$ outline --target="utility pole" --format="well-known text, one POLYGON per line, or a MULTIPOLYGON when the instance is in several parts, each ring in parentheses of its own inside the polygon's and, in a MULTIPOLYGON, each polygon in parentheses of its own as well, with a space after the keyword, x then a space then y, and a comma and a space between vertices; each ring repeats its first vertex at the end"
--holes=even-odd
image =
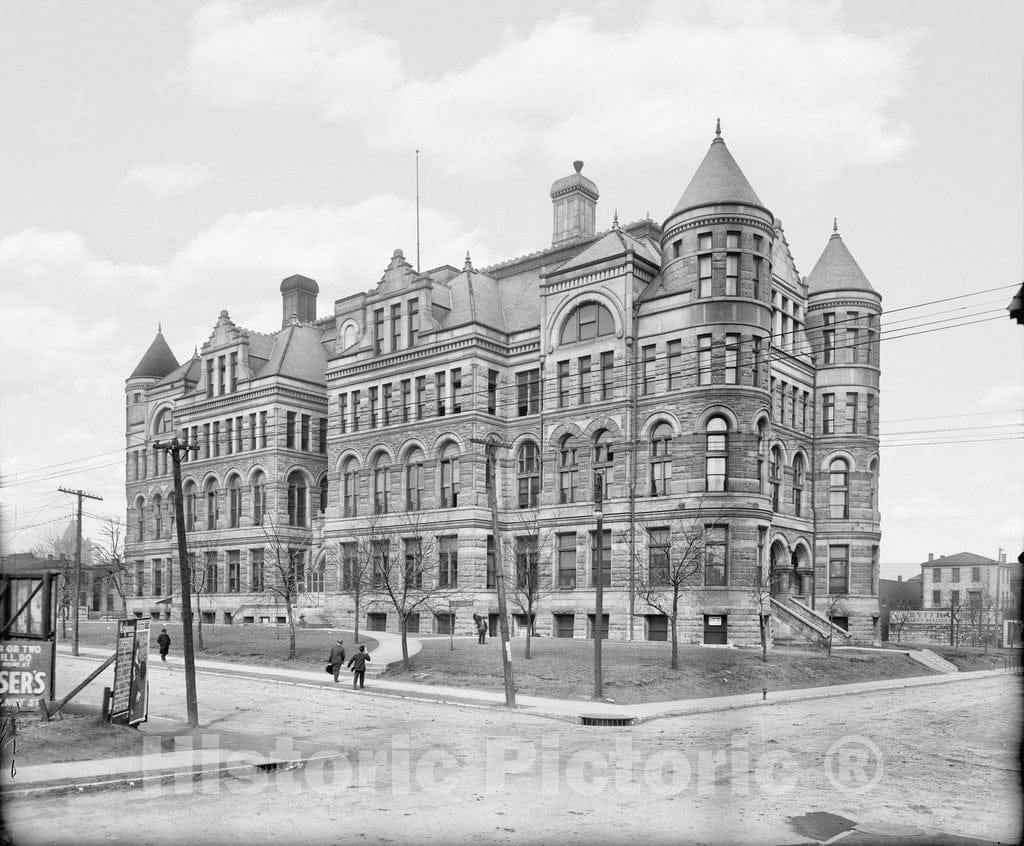
POLYGON ((80 490, 70 490, 59 486, 58 491, 77 497, 76 554, 72 593, 73 599, 72 617, 73 627, 72 656, 79 656, 79 600, 81 577, 82 516, 82 502, 83 498, 102 501, 102 497, 85 493, 80 490))
POLYGON ((595 640, 594 657, 594 693, 593 700, 603 700, 602 655, 603 613, 603 474, 597 473, 594 477, 593 499, 596 518, 596 540, 594 552, 596 559, 596 575, 595 612, 594 635, 595 640))
POLYGON ((155 443, 155 449, 171 453, 173 468, 173 481, 175 493, 175 516, 182 600, 183 649, 185 666, 185 679, 188 720, 190 727, 199 727, 192 624, 193 616, 191 602, 191 583, 192 577, 186 539, 182 493, 181 456, 182 452, 198 452, 198 445, 181 444, 175 437, 169 444, 155 443))
POLYGON ((496 491, 498 482, 497 463, 497 448, 500 444, 495 439, 487 440, 472 438, 471 442, 485 444, 487 461, 490 466, 488 475, 490 483, 488 497, 492 518, 492 530, 494 538, 499 618, 499 626, 502 644, 502 659, 506 704, 510 708, 516 707, 514 678, 511 651, 509 624, 507 616, 505 581, 505 572, 502 560, 502 549, 499 526, 497 499, 496 491))

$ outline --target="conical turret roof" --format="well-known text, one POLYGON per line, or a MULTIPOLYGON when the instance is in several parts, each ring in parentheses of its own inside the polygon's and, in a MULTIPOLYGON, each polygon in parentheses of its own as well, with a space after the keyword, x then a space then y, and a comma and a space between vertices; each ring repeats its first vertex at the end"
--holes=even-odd
POLYGON ((763 204, 729 151, 721 135, 720 126, 716 130, 716 134, 707 153, 695 173, 672 214, 696 207, 724 203, 737 203, 766 208, 763 204))
POLYGON ((158 327, 158 332, 143 357, 130 375, 129 379, 140 378, 163 378, 178 368, 179 364, 173 353, 162 335, 162 331, 158 327))
POLYGON ((879 296, 845 245, 838 231, 837 224, 834 223, 834 230, 823 252, 806 280, 811 295, 831 291, 863 291, 879 296))

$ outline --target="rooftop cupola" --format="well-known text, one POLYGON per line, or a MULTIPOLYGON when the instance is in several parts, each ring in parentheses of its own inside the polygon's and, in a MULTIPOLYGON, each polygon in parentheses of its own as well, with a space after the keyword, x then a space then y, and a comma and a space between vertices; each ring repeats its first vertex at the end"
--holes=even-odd
POLYGON ((592 237, 595 233, 596 203, 599 197, 599 192, 595 183, 588 178, 582 176, 583 161, 578 160, 573 163, 575 173, 554 181, 550 193, 553 205, 553 235, 552 246, 558 246, 592 237))
POLYGON ((872 286, 843 241, 838 231, 837 220, 834 219, 833 232, 823 252, 806 280, 808 287, 808 292, 811 297, 829 292, 865 292, 882 299, 872 286))
POLYGON ((319 289, 316 281, 301 275, 293 275, 283 280, 280 286, 280 290, 282 294, 282 328, 289 326, 294 318, 301 323, 312 323, 316 321, 316 308, 319 289))
POLYGON ((130 375, 128 379, 161 379, 178 368, 179 364, 162 334, 162 327, 158 325, 158 332, 140 361, 130 375))

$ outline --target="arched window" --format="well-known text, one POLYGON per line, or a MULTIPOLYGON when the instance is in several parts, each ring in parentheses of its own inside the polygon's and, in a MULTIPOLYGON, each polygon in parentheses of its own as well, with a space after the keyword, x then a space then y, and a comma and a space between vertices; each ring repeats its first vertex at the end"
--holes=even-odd
POLYGON ((877 458, 871 460, 869 466, 870 488, 870 501, 872 510, 877 513, 878 509, 878 479, 879 463, 877 458))
POLYGON ((137 538, 139 542, 145 541, 145 499, 140 496, 136 501, 135 507, 136 509, 137 531, 137 538))
POLYGON ((565 344, 588 340, 614 333, 615 329, 613 316, 609 310, 604 306, 595 302, 581 304, 571 312, 562 327, 560 343, 565 344))
POLYGON ((154 419, 153 426, 153 434, 158 435, 167 434, 172 432, 172 416, 169 409, 162 409, 154 419))
POLYGON ((156 494, 153 498, 152 506, 154 518, 154 536, 157 540, 161 538, 163 529, 162 498, 160 494, 156 494))
POLYGON ((652 432, 650 443, 650 493, 651 497, 666 496, 671 493, 672 469, 672 444, 673 430, 670 424, 663 422, 657 425, 652 432))
POLYGON ((849 470, 847 462, 840 457, 832 461, 829 466, 829 499, 830 517, 834 519, 848 519, 849 470))
POLYGON ((353 324, 348 324, 343 328, 342 343, 342 350, 348 349, 350 347, 356 342, 356 326, 353 324))
POLYGON ((767 447, 767 422, 765 418, 761 418, 757 424, 757 434, 758 438, 757 447, 757 466, 758 488, 759 492, 763 494, 765 491, 765 483, 764 466, 767 447))
POLYGON ((424 454, 418 447, 410 450, 406 459, 405 477, 406 511, 419 511, 423 506, 423 474, 424 454))
POLYGON ((216 479, 210 479, 207 483, 204 490, 206 503, 206 528, 209 530, 217 528, 219 513, 219 504, 218 500, 219 488, 216 479))
POLYGON ((440 508, 453 508, 458 506, 459 482, 459 453, 455 444, 449 442, 442 451, 440 458, 440 508))
POLYGON ((559 449, 559 503, 570 503, 576 501, 576 490, 578 478, 578 456, 574 438, 567 436, 562 439, 559 449))
POLYGON ((320 492, 319 503, 319 514, 325 514, 327 509, 328 501, 329 484, 327 475, 325 474, 321 479, 319 485, 320 492))
POLYGON ((228 528, 238 528, 240 524, 242 506, 241 491, 241 481, 239 476, 236 474, 230 477, 227 484, 228 491, 229 517, 228 528))
POLYGON ((358 464, 354 458, 349 458, 342 467, 342 517, 356 517, 358 513, 358 464))
POLYGON ((518 507, 522 509, 536 507, 539 501, 540 481, 540 461, 538 445, 532 441, 525 441, 520 447, 517 454, 518 507))
POLYGON ((771 491, 772 510, 776 512, 780 511, 780 493, 782 481, 782 455, 781 450, 777 445, 771 448, 769 455, 769 475, 771 491))
POLYGON ((252 485, 253 525, 262 525, 266 509, 266 476, 262 471, 258 471, 253 475, 252 485))
POLYGON ((606 430, 601 430, 595 439, 593 457, 593 471, 595 475, 595 488, 596 490, 598 476, 601 481, 601 493, 603 501, 612 497, 612 486, 614 482, 614 449, 610 433, 606 430))
POLYGON ((794 458, 793 463, 793 483, 792 494, 793 512, 795 516, 802 516, 803 489, 805 485, 806 471, 806 465, 802 454, 798 453, 794 458))
POLYGON ((374 513, 379 514, 386 514, 389 510, 390 476, 390 464, 387 454, 381 453, 374 459, 372 475, 373 483, 373 491, 374 513))
POLYGON ((728 425, 725 419, 721 417, 713 417, 708 422, 706 428, 706 491, 724 491, 728 489, 728 425))
POLYGON ((307 482, 303 474, 296 469, 288 477, 287 482, 288 486, 287 503, 289 525, 303 527, 308 526, 307 508, 308 496, 307 482))
POLYGON ((185 485, 183 493, 184 499, 184 515, 186 531, 194 531, 197 509, 197 491, 195 483, 190 481, 185 485))

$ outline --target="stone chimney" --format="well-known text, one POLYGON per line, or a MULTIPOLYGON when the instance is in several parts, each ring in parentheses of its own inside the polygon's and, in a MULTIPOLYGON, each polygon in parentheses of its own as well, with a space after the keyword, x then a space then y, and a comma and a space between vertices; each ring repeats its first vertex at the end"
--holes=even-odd
POLYGON ((315 280, 299 275, 294 275, 283 280, 280 286, 280 290, 282 294, 282 328, 288 327, 294 317, 301 323, 312 323, 316 321, 317 296, 319 291, 318 285, 315 280))
POLYGON ((930 552, 929 551, 928 557, 928 561, 930 562, 934 560, 934 554, 930 552))
POLYGON ((1006 552, 1000 548, 998 558, 998 563, 1004 566, 1007 562, 1006 552))

